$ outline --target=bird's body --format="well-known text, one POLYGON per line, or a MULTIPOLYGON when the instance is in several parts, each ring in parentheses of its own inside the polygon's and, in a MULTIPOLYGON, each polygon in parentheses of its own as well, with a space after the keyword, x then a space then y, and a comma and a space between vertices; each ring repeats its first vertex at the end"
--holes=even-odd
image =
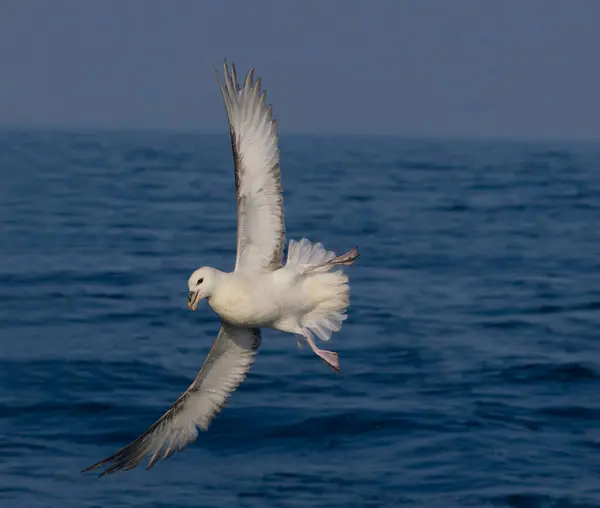
MULTIPOLYGON (((337 272, 309 270, 328 261, 326 252, 318 244, 314 246, 305 240, 302 244, 317 251, 316 261, 298 266, 293 260, 274 272, 255 274, 240 272, 224 272, 212 269, 212 275, 217 281, 215 288, 207 299, 209 306, 225 321, 235 326, 251 328, 270 328, 289 333, 302 334, 302 329, 319 323, 322 319, 338 314, 341 322, 343 318, 341 314, 348 307, 348 279, 344 274, 337 272)), ((318 334, 324 341, 330 336, 318 334)), ((198 276, 192 275, 191 282, 198 276)), ((331 253, 330 258, 336 257, 331 253)))
POLYGON ((255 279, 244 274, 228 273, 219 272, 219 286, 207 301, 212 310, 223 320, 236 326, 254 328, 278 328, 277 323, 286 317, 293 315, 294 309, 289 305, 287 291, 296 289, 298 285, 297 277, 284 267, 275 272, 259 275, 255 279))
POLYGON ((260 78, 253 82, 253 69, 248 74, 241 88, 238 83, 234 65, 230 69, 225 62, 223 83, 217 74, 228 117, 234 158, 236 194, 238 211, 237 250, 235 269, 229 273, 206 267, 195 270, 188 280, 188 307, 195 311, 200 300, 206 298, 210 307, 221 318, 221 328, 202 368, 190 386, 161 418, 137 439, 112 455, 84 470, 107 466, 101 475, 132 469, 149 455, 148 468, 196 440, 198 429, 207 430, 212 420, 222 408, 230 395, 244 379, 253 363, 261 341, 260 328, 270 328, 302 337, 310 346, 313 352, 339 373, 338 353, 318 349, 314 337, 327 341, 333 333, 340 330, 349 304, 349 279, 339 268, 353 263, 359 254, 355 248, 340 256, 304 239, 289 242, 286 263, 283 263, 285 232, 279 158, 277 123, 273 120, 271 106, 266 105, 266 92, 260 90, 260 78))

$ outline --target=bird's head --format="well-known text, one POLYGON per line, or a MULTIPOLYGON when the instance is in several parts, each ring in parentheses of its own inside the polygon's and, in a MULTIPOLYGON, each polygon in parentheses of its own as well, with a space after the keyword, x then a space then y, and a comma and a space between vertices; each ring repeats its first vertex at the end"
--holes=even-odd
POLYGON ((201 267, 193 272, 188 281, 189 294, 188 299, 188 308, 195 311, 201 299, 208 298, 212 295, 216 285, 217 274, 217 270, 207 267, 201 267))

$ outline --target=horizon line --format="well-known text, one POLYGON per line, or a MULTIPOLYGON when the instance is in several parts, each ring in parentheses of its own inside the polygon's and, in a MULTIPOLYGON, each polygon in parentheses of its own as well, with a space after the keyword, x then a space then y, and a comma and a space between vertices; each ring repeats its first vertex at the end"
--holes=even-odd
MULTIPOLYGON (((458 134, 441 133, 377 132, 322 130, 324 131, 289 130, 279 128, 279 137, 313 137, 336 138, 387 138, 417 141, 493 142, 522 143, 600 143, 600 137, 593 136, 585 137, 532 136, 485 135, 457 133, 458 134)), ((0 132, 39 132, 43 131, 69 134, 82 133, 135 133, 183 135, 229 135, 228 128, 214 128, 210 129, 190 127, 123 126, 87 125, 46 124, 36 123, 29 124, 19 123, 0 123, 0 132)))

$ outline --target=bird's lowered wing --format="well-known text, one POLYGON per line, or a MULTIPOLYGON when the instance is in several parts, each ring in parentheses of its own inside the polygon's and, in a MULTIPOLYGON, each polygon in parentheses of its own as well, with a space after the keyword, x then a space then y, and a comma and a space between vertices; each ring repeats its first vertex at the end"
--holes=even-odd
POLYGON ((254 361, 256 353, 261 341, 259 329, 237 328, 222 322, 222 326, 201 370, 192 384, 160 419, 138 438, 112 455, 83 470, 85 472, 101 467, 105 467, 100 476, 134 468, 150 454, 147 470, 151 468, 157 461, 166 459, 176 451, 181 451, 188 445, 196 440, 198 432, 197 427, 206 430, 217 413, 221 410, 229 396, 245 378, 254 361))
POLYGON ((261 79, 253 80, 253 68, 249 71, 241 88, 238 83, 234 64, 230 69, 225 61, 223 82, 215 70, 224 101, 228 117, 234 160, 238 215, 236 271, 266 272, 275 270, 281 267, 283 250, 285 242, 285 232, 282 191, 280 177, 277 121, 272 119, 272 107, 266 104, 266 91, 261 91, 261 79))

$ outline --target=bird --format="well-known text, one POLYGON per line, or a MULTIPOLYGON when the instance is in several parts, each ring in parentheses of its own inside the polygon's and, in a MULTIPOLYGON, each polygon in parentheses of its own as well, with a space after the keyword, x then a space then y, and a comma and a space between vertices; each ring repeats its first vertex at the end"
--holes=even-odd
POLYGON ((131 470, 149 457, 146 470, 196 441, 199 429, 205 431, 249 372, 261 343, 261 328, 269 328, 295 335, 300 346, 303 339, 318 357, 336 372, 340 372, 339 353, 320 349, 315 342, 315 337, 325 341, 341 329, 349 304, 349 279, 342 268, 353 264, 360 255, 356 247, 339 256, 306 238, 289 241, 286 262, 283 258, 286 236, 281 178, 278 126, 261 84, 261 78, 254 79, 254 68, 250 68, 241 86, 238 81, 234 62, 230 66, 225 58, 223 65, 223 80, 213 65, 227 114, 233 155, 237 210, 237 250, 234 271, 226 272, 210 267, 202 267, 194 271, 188 281, 188 307, 194 312, 203 299, 221 321, 220 329, 201 369, 192 383, 163 416, 136 439, 110 456, 86 468, 82 472, 104 468, 99 476, 131 470))

